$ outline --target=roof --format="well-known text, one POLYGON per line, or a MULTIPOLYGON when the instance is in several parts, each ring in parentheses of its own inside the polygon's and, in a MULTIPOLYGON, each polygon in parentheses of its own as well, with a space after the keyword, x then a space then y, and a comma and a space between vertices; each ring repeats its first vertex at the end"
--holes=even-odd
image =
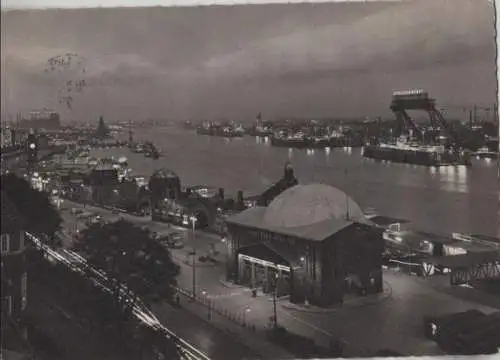
POLYGON ((352 221, 360 220, 365 220, 364 214, 360 207, 346 194, 342 191, 334 187, 322 184, 312 184, 308 185, 297 185, 287 189, 274 199, 268 207, 264 215, 264 220, 269 226, 287 228, 302 227, 320 223, 328 220, 332 223, 339 223, 334 227, 339 227, 343 224, 352 221))
POLYGON ((5 192, 1 190, 1 228, 2 232, 7 231, 19 229, 23 223, 22 218, 16 207, 5 192))
POLYGON ((498 237, 488 235, 476 234, 472 234, 471 237, 474 238, 485 241, 489 242, 498 243, 500 244, 500 238, 498 237))
POLYGON ((409 220, 394 218, 389 217, 380 215, 377 215, 373 216, 368 216, 369 220, 379 226, 386 227, 390 225, 399 223, 400 224, 410 223, 410 221, 409 220))
POLYGON ((500 252, 496 251, 489 252, 481 252, 458 255, 435 257, 433 257, 426 259, 426 262, 436 265, 440 265, 449 268, 458 268, 467 267, 475 265, 484 264, 497 261, 500 261, 500 252))
POLYGON ((357 222, 344 220, 339 221, 330 219, 317 223, 303 226, 289 227, 273 226, 265 222, 264 218, 267 208, 263 207, 254 207, 227 218, 225 222, 242 226, 269 231, 276 233, 297 237, 314 241, 322 241, 334 234, 355 224, 362 224, 368 226, 368 222, 362 221, 357 222))
POLYGON ((294 266, 292 265, 298 261, 291 253, 291 252, 274 245, 267 242, 259 242, 261 243, 254 244, 240 248, 239 253, 253 257, 271 262, 277 264, 285 266, 294 266))

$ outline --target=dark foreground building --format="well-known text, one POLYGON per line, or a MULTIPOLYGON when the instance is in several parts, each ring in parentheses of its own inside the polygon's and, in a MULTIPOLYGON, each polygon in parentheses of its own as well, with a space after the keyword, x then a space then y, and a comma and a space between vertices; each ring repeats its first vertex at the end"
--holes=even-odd
POLYGON ((2 333, 2 350, 19 351, 23 351, 23 340, 27 337, 25 325, 25 311, 27 303, 27 276, 23 222, 15 206, 9 199, 6 194, 2 192, 1 197, 1 287, 2 309, 1 307, 2 333))
POLYGON ((324 306, 341 303, 345 292, 355 290, 361 294, 382 292, 382 273, 381 269, 384 246, 382 231, 366 220, 360 207, 342 191, 326 185, 318 184, 292 186, 274 199, 268 207, 255 207, 242 212, 227 219, 228 236, 227 243, 228 255, 227 276, 230 280, 256 288, 261 287, 266 292, 276 290, 279 295, 290 295, 290 301, 298 303, 307 301, 313 304, 324 306))

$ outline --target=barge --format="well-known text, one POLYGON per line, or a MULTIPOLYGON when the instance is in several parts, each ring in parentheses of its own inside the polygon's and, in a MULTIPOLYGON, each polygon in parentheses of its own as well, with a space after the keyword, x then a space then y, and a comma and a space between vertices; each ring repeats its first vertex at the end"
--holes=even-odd
POLYGON ((442 146, 406 145, 407 144, 381 144, 379 145, 371 145, 365 146, 362 150, 362 155, 367 158, 371 158, 377 160, 384 160, 399 163, 428 166, 437 166, 460 165, 471 166, 471 160, 468 152, 464 151, 459 152, 455 151, 447 150, 442 146))

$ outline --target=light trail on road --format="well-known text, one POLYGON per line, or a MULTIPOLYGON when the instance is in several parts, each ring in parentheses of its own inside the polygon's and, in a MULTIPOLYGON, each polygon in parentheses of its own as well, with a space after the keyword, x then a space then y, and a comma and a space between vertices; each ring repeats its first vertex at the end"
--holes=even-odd
MULTIPOLYGON (((119 288, 119 292, 122 298, 133 298, 133 314, 147 326, 164 334, 166 338, 173 340, 182 356, 183 360, 210 360, 210 358, 183 339, 178 336, 170 330, 163 326, 153 313, 147 308, 143 302, 133 295, 126 286, 122 284, 119 288)), ((96 277, 90 277, 94 284, 110 294, 114 291, 105 284, 113 280, 108 277, 104 272, 89 265, 86 259, 72 251, 65 249, 58 251, 41 242, 37 237, 30 233, 26 233, 27 237, 31 240, 36 247, 53 259, 67 266, 73 271, 77 272, 83 275, 88 275, 88 271, 96 277)))

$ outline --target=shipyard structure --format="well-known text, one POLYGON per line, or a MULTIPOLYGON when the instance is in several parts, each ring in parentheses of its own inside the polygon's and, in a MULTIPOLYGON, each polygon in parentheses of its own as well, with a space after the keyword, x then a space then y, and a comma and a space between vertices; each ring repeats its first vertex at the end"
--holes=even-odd
POLYGON ((422 90, 394 91, 390 108, 396 116, 398 127, 391 143, 373 143, 363 147, 363 156, 370 158, 395 162, 429 166, 454 165, 471 165, 468 149, 470 141, 466 132, 450 125, 436 108, 435 100, 430 97, 428 93, 422 90), (430 122, 430 126, 425 130, 416 124, 408 113, 409 109, 427 112, 430 122))

